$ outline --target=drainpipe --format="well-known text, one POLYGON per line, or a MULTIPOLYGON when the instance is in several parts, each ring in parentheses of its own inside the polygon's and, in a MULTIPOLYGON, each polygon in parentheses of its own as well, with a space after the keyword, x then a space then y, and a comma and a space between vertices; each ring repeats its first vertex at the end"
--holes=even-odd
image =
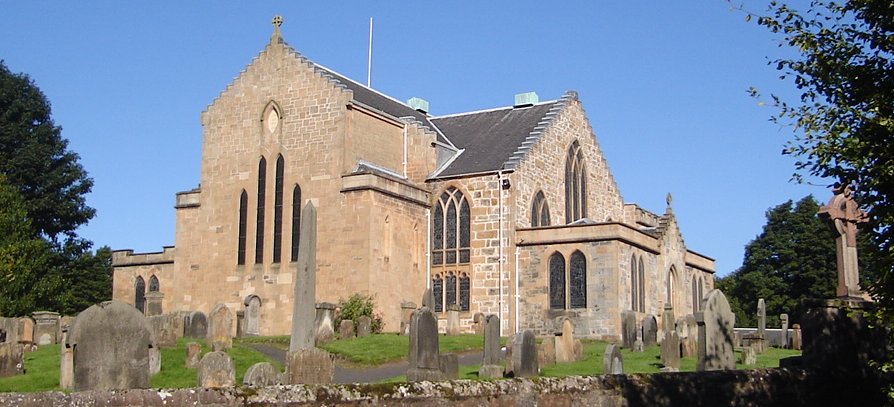
POLYGON ((514 304, 514 323, 515 333, 518 333, 520 324, 519 321, 519 313, 520 315, 519 306, 520 301, 519 286, 519 268, 520 248, 516 245, 515 254, 515 262, 514 291, 515 295, 514 304))
POLYGON ((425 260, 426 258, 426 288, 431 288, 431 264, 430 260, 431 252, 431 210, 430 208, 426 210, 426 218, 427 222, 426 233, 427 238, 426 247, 425 260))
POLYGON ((503 172, 498 170, 498 178, 497 189, 499 198, 498 201, 499 208, 498 227, 498 248, 499 280, 498 284, 499 290, 499 313, 501 324, 500 331, 502 336, 506 336, 504 329, 505 325, 506 325, 504 313, 504 292, 503 288, 504 278, 503 233, 503 219, 504 215, 503 200, 503 189, 502 185, 503 181, 503 172))

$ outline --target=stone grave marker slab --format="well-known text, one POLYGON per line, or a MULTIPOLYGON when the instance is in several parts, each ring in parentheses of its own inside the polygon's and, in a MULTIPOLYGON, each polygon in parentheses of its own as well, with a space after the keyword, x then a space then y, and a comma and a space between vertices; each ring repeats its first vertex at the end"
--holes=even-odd
POLYGON ((725 295, 717 288, 709 292, 703 303, 704 307, 702 311, 697 313, 695 317, 698 327, 698 371, 715 370, 730 370, 735 369, 735 357, 733 341, 734 316, 731 311, 725 295))
POLYGON ((623 358, 621 354, 619 346, 615 344, 608 344, 606 347, 603 359, 603 374, 623 374, 623 358))
POLYGON ((204 355, 199 364, 197 374, 197 382, 199 387, 204 388, 216 388, 233 387, 235 384, 235 368, 233 362, 227 353, 220 351, 213 351, 204 355))

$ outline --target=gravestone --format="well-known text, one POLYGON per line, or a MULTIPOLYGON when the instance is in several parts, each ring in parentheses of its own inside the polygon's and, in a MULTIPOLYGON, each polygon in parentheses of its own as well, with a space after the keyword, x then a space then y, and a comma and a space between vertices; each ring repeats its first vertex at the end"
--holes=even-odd
MULTIPOLYGON (((755 352, 759 353, 763 353, 766 346, 766 342, 765 338, 761 336, 758 332, 752 332, 742 335, 741 334, 741 339, 742 347, 752 348, 755 352)), ((735 339, 734 342, 735 345, 735 339)))
POLYGON ((632 350, 632 351, 637 353, 645 351, 644 350, 644 346, 643 342, 640 338, 636 338, 638 339, 634 342, 634 346, 632 350))
POLYGON ((41 345, 57 344, 56 334, 60 317, 59 313, 44 311, 33 312, 32 314, 35 323, 34 328, 34 340, 36 344, 41 345))
POLYGON ((818 214, 821 218, 827 221, 836 235, 836 251, 838 278, 836 293, 838 297, 861 298, 863 293, 859 285, 857 242, 857 224, 868 222, 868 216, 864 211, 860 210, 859 206, 853 198, 853 193, 848 185, 836 185, 833 195, 828 204, 820 208, 818 214))
POLYGON ((252 387, 263 387, 281 384, 279 383, 281 376, 277 369, 271 364, 267 362, 259 362, 249 367, 246 371, 243 380, 243 384, 252 387))
POLYGON ((632 311, 624 311, 621 316, 622 318, 622 343, 624 348, 633 349, 637 337, 636 314, 632 311))
POLYGON ((15 343, 20 343, 19 322, 18 318, 12 318, 0 317, 0 331, 2 331, 2 339, 0 339, 0 343, 6 343, 4 342, 15 343))
POLYGON ((570 363, 575 361, 574 348, 574 338, 573 333, 574 329, 573 324, 570 319, 566 318, 561 321, 561 331, 556 334, 555 338, 555 345, 556 363, 570 363))
MULTIPOLYGON (((315 306, 317 231, 317 215, 314 203, 307 203, 302 211, 300 228, 299 253, 295 268, 293 295, 292 321, 289 351, 293 352, 314 348, 316 307, 315 306)), ((315 355, 307 355, 311 358, 315 355)))
POLYGON ((460 312, 460 307, 456 304, 448 304, 447 307, 447 321, 446 334, 449 336, 456 336, 460 334, 460 320, 459 316, 460 312))
POLYGON ((286 375, 289 384, 325 384, 332 383, 334 375, 335 367, 330 354, 324 350, 314 347, 287 352, 287 366, 286 375))
POLYGON ((176 342, 177 338, 175 328, 175 324, 174 320, 177 319, 177 315, 155 315, 146 318, 152 331, 156 346, 160 348, 172 348, 176 347, 176 342))
POLYGON ((433 311, 427 307, 423 307, 414 311, 411 320, 409 343, 409 352, 408 356, 409 366, 407 373, 407 380, 411 382, 420 381, 434 381, 442 379, 440 367, 439 344, 437 321, 433 311))
POLYGON ((72 390, 73 388, 74 375, 73 368, 73 349, 66 346, 68 340, 71 325, 65 326, 62 331, 62 335, 60 338, 60 372, 59 387, 64 390, 72 390))
POLYGON ((22 374, 24 370, 24 345, 16 342, 7 342, 0 344, 0 377, 8 377, 22 374))
POLYGON ((176 335, 178 339, 185 336, 185 322, 187 318, 191 313, 190 311, 176 311, 169 314, 173 316, 173 324, 176 335))
POLYGON ((357 330, 357 337, 364 337, 369 336, 372 332, 372 319, 368 316, 365 315, 358 317, 357 330))
POLYGON ((643 318, 642 327, 642 341, 644 346, 647 347, 653 346, 657 344, 658 328, 656 319, 654 315, 648 314, 643 318))
POLYGON ((511 356, 511 373, 513 377, 535 377, 539 374, 538 359, 535 337, 531 330, 526 330, 521 333, 514 335, 511 356))
POLYGON ((414 310, 416 309, 416 304, 410 301, 401 301, 401 313, 400 334, 405 336, 409 334, 409 329, 410 319, 414 310))
POLYGON ((733 344, 734 318, 725 295, 719 289, 712 289, 703 301, 703 310, 697 313, 695 317, 698 327, 698 371, 715 370, 728 370, 735 369, 735 357, 733 344))
POLYGON ((162 305, 164 294, 160 292, 156 291, 145 292, 144 298, 145 300, 145 316, 153 316, 162 315, 162 305))
POLYGON ((603 374, 623 374, 623 358, 621 354, 619 346, 615 344, 608 344, 606 347, 603 359, 603 374))
POLYGON ((59 321, 58 326, 56 337, 58 339, 58 343, 64 343, 62 337, 62 332, 66 327, 70 328, 74 321, 76 317, 74 316, 62 316, 59 321))
POLYGON ((553 336, 543 338, 542 342, 538 347, 538 365, 543 366, 556 364, 556 349, 555 345, 557 337, 553 336))
MULTIPOLYGON (((758 301, 757 307, 758 335, 762 338, 766 339, 766 306, 765 301, 762 297, 758 301)), ((758 352, 762 352, 762 350, 757 350, 758 352)))
POLYGON ((334 325, 336 305, 328 302, 316 303, 315 327, 314 342, 317 345, 329 342, 335 339, 335 332, 334 325))
POLYGON ((184 320, 184 332, 183 336, 191 338, 202 339, 206 339, 208 335, 208 322, 205 314, 199 311, 195 311, 189 313, 184 320))
POLYGON ((670 330, 666 335, 664 340, 661 344, 661 353, 660 355, 661 361, 665 368, 661 371, 679 371, 680 365, 680 339, 676 330, 670 330))
POLYGON ((218 351, 213 351, 204 355, 199 363, 197 371, 197 386, 203 388, 218 388, 231 387, 235 386, 235 368, 232 360, 226 352, 218 351))
POLYGON ((789 318, 788 314, 784 313, 780 314, 781 332, 781 336, 782 348, 790 348, 789 341, 789 318))
POLYGON ((235 337, 238 338, 243 338, 245 335, 245 314, 244 310, 237 310, 235 313, 236 328, 236 332, 235 337))
POLYGON ((261 299, 256 295, 250 295, 242 302, 245 307, 243 311, 244 325, 243 334, 249 336, 259 336, 261 332, 260 328, 261 316, 261 299))
POLYGON ((681 353, 682 357, 692 357, 697 355, 698 349, 698 325, 695 319, 695 316, 691 314, 684 315, 677 320, 676 329, 681 346, 681 353))
POLYGON ((802 350, 802 340, 800 324, 792 324, 792 334, 791 345, 792 349, 797 350, 802 350))
POLYGON ((757 353, 755 349, 749 346, 745 346, 742 350, 740 357, 740 362, 745 365, 756 365, 756 357, 757 353))
POLYGON ((232 311, 224 304, 218 304, 211 312, 208 317, 208 344, 213 351, 226 351, 232 347, 232 336, 234 319, 232 311))
POLYGON ((435 309, 435 298, 433 292, 431 288, 427 288, 423 294, 422 301, 422 307, 427 307, 433 310, 435 309))
POLYGON ((150 377, 155 375, 159 373, 161 369, 161 355, 158 347, 153 347, 149 349, 149 373, 150 377))
POLYGON ((31 346, 34 342, 34 321, 29 317, 23 317, 19 319, 19 342, 25 345, 26 351, 30 350, 31 346))
POLYGON ((131 305, 115 301, 107 301, 90 307, 78 315, 67 338, 66 347, 72 349, 73 371, 73 391, 142 388, 149 388, 149 349, 154 346, 151 342, 151 329, 143 314, 131 305))
POLYGON ((484 330, 484 326, 486 315, 480 312, 476 312, 473 316, 473 329, 474 333, 479 335, 483 334, 484 330))
POLYGON ((483 326, 484 342, 484 354, 483 363, 479 371, 479 377, 486 378, 502 378, 503 368, 500 364, 501 355, 500 336, 500 318, 496 315, 489 315, 484 318, 483 326))
POLYGON ((441 380, 455 380, 459 378, 459 362, 457 354, 448 353, 439 356, 439 370, 441 373, 441 380))
POLYGON ((675 323, 676 321, 674 315, 672 306, 669 304, 665 304, 664 307, 661 318, 662 341, 667 338, 670 331, 676 331, 675 323))
POLYGON ((201 347, 199 343, 193 342, 187 344, 186 350, 185 365, 188 368, 197 368, 201 359, 201 347))
POLYGON ((351 339, 355 337, 355 333, 354 324, 352 320, 348 319, 344 319, 340 321, 338 331, 339 329, 339 339, 345 340, 346 339, 351 339))

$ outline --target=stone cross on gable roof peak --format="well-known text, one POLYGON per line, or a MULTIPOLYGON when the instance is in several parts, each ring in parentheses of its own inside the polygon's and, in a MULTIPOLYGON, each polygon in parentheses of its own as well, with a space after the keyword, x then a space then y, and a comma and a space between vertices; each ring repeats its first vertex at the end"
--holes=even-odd
POLYGON ((281 39, 281 35, 280 28, 283 23, 283 17, 279 15, 275 15, 271 22, 274 27, 273 33, 271 37, 271 42, 275 42, 281 39))

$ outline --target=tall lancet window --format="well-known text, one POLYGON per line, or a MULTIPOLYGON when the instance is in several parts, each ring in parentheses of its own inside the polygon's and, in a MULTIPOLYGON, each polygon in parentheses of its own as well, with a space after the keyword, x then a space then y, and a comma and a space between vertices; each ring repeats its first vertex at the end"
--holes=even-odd
POLYGON ((256 230, 255 263, 258 264, 263 263, 264 240, 265 208, 266 182, 266 159, 261 157, 258 167, 257 203, 256 220, 257 218, 256 230))
POLYGON ((469 205, 462 192, 451 186, 441 196, 439 200, 435 205, 432 218, 432 265, 459 264, 467 264, 470 260, 470 210, 469 205))
POLYGON ((237 258, 237 265, 244 265, 246 261, 247 220, 248 204, 247 192, 243 189, 240 195, 238 229, 237 258))
POLYGON ((293 189, 292 206, 291 239, 291 261, 297 261, 299 250, 300 230, 301 208, 302 195, 300 186, 296 184, 293 189))
POLYGON ((575 251, 570 258, 570 268, 569 272, 570 290, 570 308, 586 308, 587 302, 586 259, 583 253, 579 251, 575 251))
POLYGON ((538 191, 533 200, 531 214, 531 227, 546 226, 550 225, 549 207, 542 191, 538 191))
POLYGON ((586 172, 583 151, 579 143, 575 140, 569 148, 566 158, 565 187, 566 223, 571 223, 577 220, 587 217, 587 195, 586 172))
POLYGON ((277 263, 281 262, 283 209, 283 188, 284 166, 284 160, 281 154, 279 155, 276 162, 275 177, 274 204, 274 221, 273 262, 277 263))

